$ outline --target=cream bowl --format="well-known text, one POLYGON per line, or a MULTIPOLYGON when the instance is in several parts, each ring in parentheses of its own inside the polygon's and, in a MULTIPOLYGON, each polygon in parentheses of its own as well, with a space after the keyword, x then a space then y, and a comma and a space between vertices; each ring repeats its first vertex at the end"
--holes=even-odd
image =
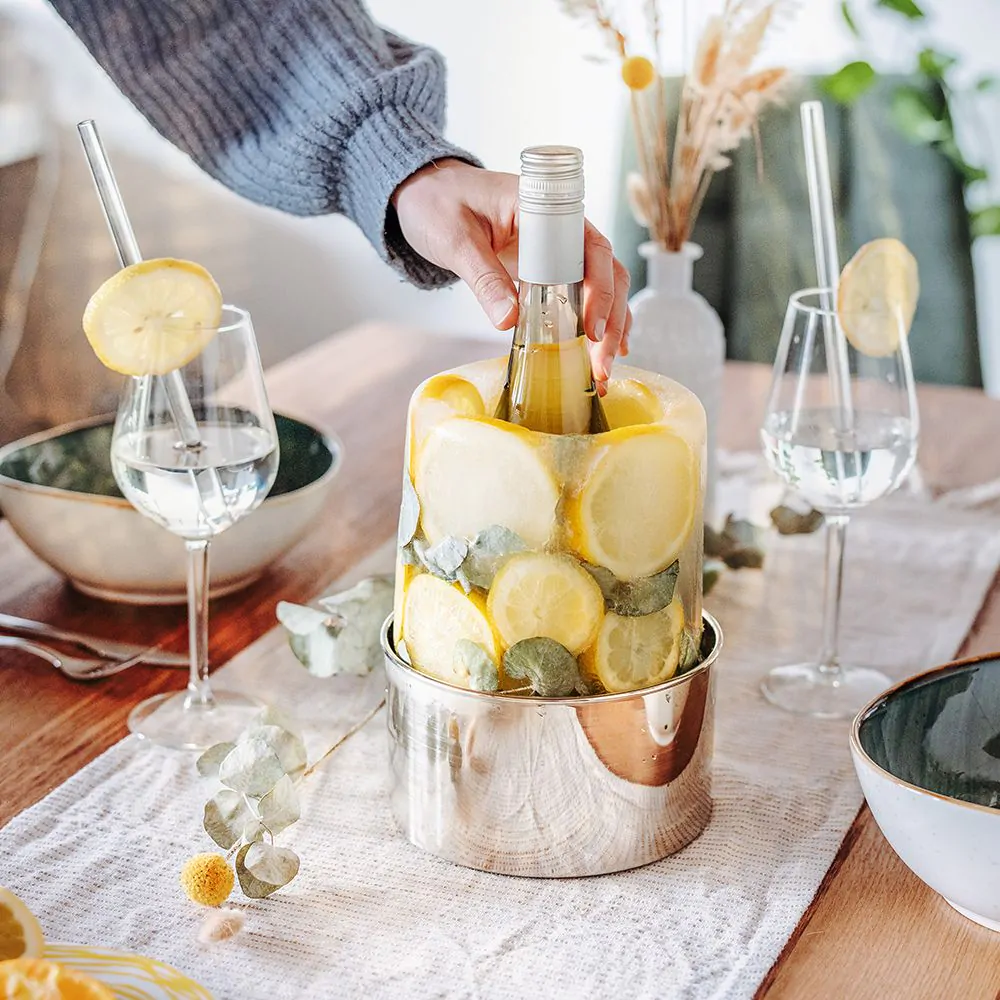
MULTIPOLYGON (((185 598, 185 553, 182 541, 139 513, 122 497, 111 471, 110 452, 113 419, 105 416, 63 425, 0 447, 0 508, 19 538, 39 557, 86 594, 110 600, 141 604, 181 603, 185 598)), ((211 592, 215 597, 245 587, 260 577, 266 568, 305 536, 327 502, 342 459, 343 447, 336 437, 299 420, 276 413, 280 458, 278 473, 270 494, 255 512, 213 540, 211 551, 211 592)))
POLYGON ((879 696, 857 716, 852 727, 851 747, 854 764, 870 809, 883 834, 900 858, 915 874, 964 916, 992 930, 1000 931, 1000 654, 942 666, 903 682, 879 696))

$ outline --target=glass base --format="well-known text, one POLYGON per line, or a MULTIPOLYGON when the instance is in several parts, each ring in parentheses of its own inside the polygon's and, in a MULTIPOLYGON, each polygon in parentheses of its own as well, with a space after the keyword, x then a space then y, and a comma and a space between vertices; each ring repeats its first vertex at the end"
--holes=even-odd
POLYGON ((766 700, 789 712, 821 718, 843 718, 852 717, 878 695, 892 684, 891 679, 876 669, 857 666, 843 666, 836 672, 822 671, 817 663, 804 663, 778 667, 770 671, 762 682, 761 688, 766 700))
POLYGON ((234 740, 263 706, 259 701, 240 693, 224 690, 213 690, 211 704, 203 704, 186 691, 162 694, 148 698, 134 707, 128 717, 128 727, 132 733, 154 744, 172 749, 202 751, 217 743, 234 740))

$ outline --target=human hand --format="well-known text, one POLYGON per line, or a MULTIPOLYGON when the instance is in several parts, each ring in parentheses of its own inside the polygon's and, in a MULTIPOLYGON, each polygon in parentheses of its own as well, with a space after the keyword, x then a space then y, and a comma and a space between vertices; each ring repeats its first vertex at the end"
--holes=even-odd
MULTIPOLYGON (((424 258, 456 274, 467 283, 493 324, 499 331, 511 328, 517 320, 517 292, 515 282, 517 259, 517 204, 518 182, 517 175, 488 171, 456 159, 443 159, 421 168, 403 182, 392 197, 404 239, 424 258)), ((594 377, 603 396, 616 354, 627 355, 631 316, 628 306, 629 273, 615 257, 609 242, 588 220, 585 229, 584 331, 596 345, 591 353, 594 377)))

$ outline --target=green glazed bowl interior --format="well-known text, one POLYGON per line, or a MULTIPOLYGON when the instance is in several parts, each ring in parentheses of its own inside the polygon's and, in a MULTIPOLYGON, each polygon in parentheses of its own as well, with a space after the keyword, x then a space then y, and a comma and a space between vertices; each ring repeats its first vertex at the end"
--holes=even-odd
POLYGON ((888 692, 867 710, 858 722, 857 735, 862 748, 875 764, 899 779, 936 794, 977 805, 1000 809, 1000 654, 930 672, 888 692))
MULTIPOLYGON (((74 429, 63 434, 16 449, 0 462, 0 475, 22 483, 92 495, 119 498, 123 497, 112 474, 110 459, 113 419, 106 422, 74 429)), ((340 458, 337 443, 308 424, 280 414, 274 414, 280 451, 279 467, 274 484, 269 494, 271 498, 299 490, 321 479, 340 458)))

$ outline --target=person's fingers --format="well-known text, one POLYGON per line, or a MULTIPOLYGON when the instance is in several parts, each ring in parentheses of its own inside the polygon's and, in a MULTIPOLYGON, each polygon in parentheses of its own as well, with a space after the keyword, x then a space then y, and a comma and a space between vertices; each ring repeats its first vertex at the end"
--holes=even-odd
POLYGON ((633 317, 629 308, 627 314, 619 354, 624 357, 629 355, 629 340, 633 317))
POLYGON ((603 339, 595 347, 592 354, 592 361, 594 376, 597 381, 605 384, 610 377, 614 358, 620 351, 630 313, 628 306, 629 272, 619 261, 613 260, 614 286, 614 298, 603 339))
POLYGON ((454 258, 441 263, 457 274, 471 289, 492 323, 499 330, 509 329, 517 320, 517 298, 515 286, 509 274, 495 252, 487 234, 476 225, 471 225, 453 245, 455 249, 454 258))
POLYGON ((585 283, 584 288, 584 328, 591 341, 600 342, 605 334, 615 301, 615 261, 611 244, 588 220, 585 225, 584 260, 585 283))

